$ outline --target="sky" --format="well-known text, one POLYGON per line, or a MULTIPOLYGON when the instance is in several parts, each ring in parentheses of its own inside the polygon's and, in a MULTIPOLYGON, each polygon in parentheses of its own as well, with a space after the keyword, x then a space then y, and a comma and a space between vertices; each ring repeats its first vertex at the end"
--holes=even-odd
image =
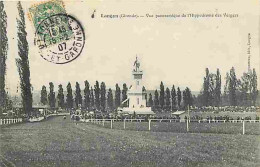
MULTIPOLYGON (((183 88, 188 87, 193 91, 201 91, 206 66, 211 72, 215 72, 219 67, 222 77, 222 87, 225 81, 224 78, 233 65, 239 78, 247 69, 248 32, 251 34, 250 46, 251 56, 251 67, 256 69, 258 77, 260 73, 259 42, 259 0, 248 1, 244 0, 218 0, 213 1, 199 0, 192 1, 192 0, 159 1, 151 0, 134 1, 118 0, 109 0, 97 1, 91 0, 89 1, 64 1, 66 12, 74 17, 82 24, 86 36, 85 45, 81 54, 77 59, 69 63, 61 65, 48 62, 39 55, 38 49, 33 43, 35 29, 32 23, 28 18, 28 9, 36 2, 28 1, 22 1, 22 5, 25 11, 27 38, 29 45, 29 57, 31 73, 31 80, 34 90, 40 90, 43 84, 47 86, 49 82, 53 82, 57 91, 58 83, 66 87, 67 83, 71 81, 73 88, 77 80, 83 89, 85 80, 89 81, 92 86, 96 80, 105 82, 108 88, 114 88, 116 83, 131 85, 132 81, 131 74, 136 55, 137 55, 141 63, 141 69, 144 71, 143 82, 146 89, 158 89, 161 81, 168 87, 173 85, 183 88), (111 18, 102 18, 101 14, 105 15, 110 14, 136 14, 145 16, 149 13, 154 15, 159 14, 201 14, 216 13, 221 14, 225 13, 238 14, 238 17, 232 18, 158 18, 125 18, 121 19, 111 18), (91 18, 92 13, 96 8, 95 18, 91 18)), ((19 80, 15 59, 18 57, 16 24, 17 12, 16 2, 5 2, 5 7, 8 18, 8 30, 9 48, 7 58, 7 87, 10 93, 15 93, 19 80)))

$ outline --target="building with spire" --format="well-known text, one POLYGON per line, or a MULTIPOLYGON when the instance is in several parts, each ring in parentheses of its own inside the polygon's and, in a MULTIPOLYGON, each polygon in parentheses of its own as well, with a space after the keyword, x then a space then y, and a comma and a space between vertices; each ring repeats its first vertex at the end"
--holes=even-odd
POLYGON ((147 107, 146 104, 146 92, 142 90, 143 86, 142 81, 143 72, 140 68, 140 63, 137 56, 133 66, 135 66, 134 67, 132 71, 133 78, 133 82, 129 89, 127 93, 127 96, 128 98, 122 102, 122 104, 127 103, 127 107, 123 107, 122 110, 123 113, 129 114, 144 115, 151 115, 155 114, 151 109, 151 107, 147 107))

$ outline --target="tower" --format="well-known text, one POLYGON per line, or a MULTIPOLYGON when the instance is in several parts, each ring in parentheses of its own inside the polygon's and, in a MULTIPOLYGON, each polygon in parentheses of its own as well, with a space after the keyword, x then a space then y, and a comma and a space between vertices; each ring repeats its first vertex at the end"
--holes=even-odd
POLYGON ((146 107, 145 92, 142 92, 142 86, 143 88, 142 81, 143 72, 140 68, 140 61, 139 63, 137 56, 136 59, 134 63, 134 68, 132 72, 133 77, 133 81, 131 89, 128 91, 129 103, 129 107, 132 108, 139 108, 146 107))
POLYGON ((146 107, 146 101, 145 96, 146 94, 147 93, 142 91, 143 86, 142 82, 143 72, 140 68, 140 63, 137 57, 134 63, 134 67, 132 71, 133 81, 132 85, 130 86, 128 91, 127 94, 128 98, 123 102, 121 103, 126 103, 124 102, 128 101, 128 107, 124 107, 123 110, 123 112, 125 112, 129 114, 133 114, 134 112, 137 114, 146 114, 150 115, 155 113, 153 111, 152 113, 151 107, 146 107))

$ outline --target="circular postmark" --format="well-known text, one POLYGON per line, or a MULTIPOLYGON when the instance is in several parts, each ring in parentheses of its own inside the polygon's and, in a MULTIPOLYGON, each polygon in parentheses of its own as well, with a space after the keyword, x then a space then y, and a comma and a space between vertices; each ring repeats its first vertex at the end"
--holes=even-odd
POLYGON ((69 15, 63 14, 57 14, 49 17, 43 20, 38 26, 35 35, 34 44, 39 48, 39 52, 42 58, 50 62, 57 64, 63 64, 68 63, 76 59, 81 53, 84 47, 85 43, 85 36, 83 28, 79 22, 73 17, 69 15))

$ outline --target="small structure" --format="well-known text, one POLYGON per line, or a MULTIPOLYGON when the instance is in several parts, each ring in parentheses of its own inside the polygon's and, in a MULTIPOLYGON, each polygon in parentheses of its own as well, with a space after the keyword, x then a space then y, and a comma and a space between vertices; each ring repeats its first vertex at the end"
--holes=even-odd
POLYGON ((171 112, 171 116, 173 116, 177 117, 181 119, 184 119, 186 115, 187 118, 188 116, 188 112, 186 111, 176 111, 172 113, 171 112))
POLYGON ((151 107, 147 107, 146 104, 145 94, 147 93, 142 90, 143 86, 142 81, 143 72, 144 71, 140 70, 140 61, 139 63, 137 56, 136 59, 134 63, 134 68, 132 72, 133 78, 133 83, 130 87, 127 93, 127 96, 128 98, 122 102, 122 104, 127 103, 127 107, 123 107, 121 110, 123 114, 128 114, 135 115, 133 114, 140 115, 152 115, 156 114, 151 110, 151 107))

